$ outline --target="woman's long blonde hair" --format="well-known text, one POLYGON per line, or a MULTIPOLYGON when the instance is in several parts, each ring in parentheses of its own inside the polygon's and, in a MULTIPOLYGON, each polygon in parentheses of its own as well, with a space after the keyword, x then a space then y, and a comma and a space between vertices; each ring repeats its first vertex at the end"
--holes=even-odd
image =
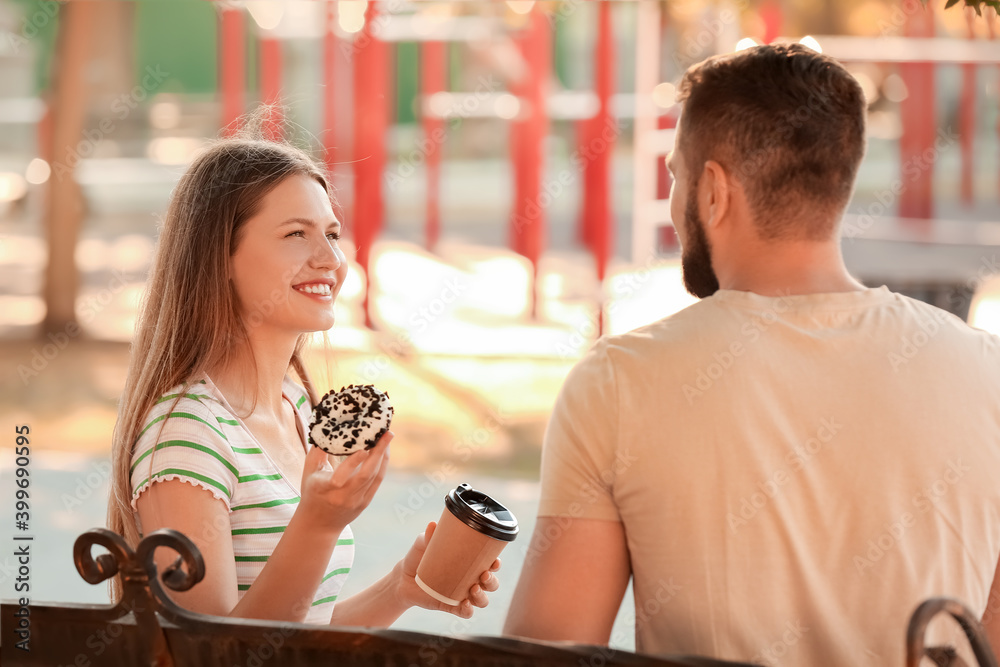
MULTIPOLYGON (((216 141, 195 159, 174 190, 163 224, 131 347, 128 373, 113 434, 111 491, 108 512, 108 527, 123 536, 134 549, 140 538, 131 506, 130 466, 136 439, 157 399, 174 387, 197 379, 211 368, 231 362, 235 349, 249 350, 248 333, 238 311, 236 296, 231 284, 231 257, 239 243, 244 223, 257 211, 264 196, 288 175, 300 174, 314 178, 324 187, 336 208, 336 199, 327 173, 304 152, 287 144, 255 138, 235 138, 216 141)), ((301 354, 306 335, 300 336, 290 363, 315 405, 317 394, 304 367, 301 354)), ((121 596, 121 579, 115 576, 111 585, 111 598, 117 602, 121 596)))

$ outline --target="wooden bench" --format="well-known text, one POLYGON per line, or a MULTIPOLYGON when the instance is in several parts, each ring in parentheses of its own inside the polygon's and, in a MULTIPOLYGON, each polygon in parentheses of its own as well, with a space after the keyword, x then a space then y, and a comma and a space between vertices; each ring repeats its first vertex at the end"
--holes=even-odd
MULTIPOLYGON (((4 629, 2 651, 4 665, 114 666, 121 665, 260 667, 267 665, 482 667, 545 665, 572 667, 602 667, 608 665, 645 665, 671 667, 735 667, 746 664, 695 657, 653 657, 605 647, 552 642, 525 641, 501 637, 452 637, 397 630, 371 630, 224 618, 194 613, 176 606, 165 593, 164 586, 183 592, 204 578, 204 564, 198 549, 183 535, 173 530, 159 530, 145 537, 133 552, 118 534, 98 528, 78 537, 73 557, 79 574, 91 584, 100 584, 120 572, 124 581, 123 599, 116 605, 29 605, 30 651, 18 650, 11 638, 26 613, 16 601, 3 601, 0 622, 4 629), (176 562, 158 577, 152 552, 165 546, 180 554, 176 562), (93 558, 92 546, 99 545, 109 552, 93 558)), ((964 606, 952 600, 934 599, 922 604, 914 614, 907 632, 908 667, 916 667, 923 654, 957 667, 963 664, 949 647, 923 648, 923 634, 930 620, 940 612, 950 613, 961 624, 974 648, 980 667, 998 667, 995 659, 983 637, 978 623, 964 606)))

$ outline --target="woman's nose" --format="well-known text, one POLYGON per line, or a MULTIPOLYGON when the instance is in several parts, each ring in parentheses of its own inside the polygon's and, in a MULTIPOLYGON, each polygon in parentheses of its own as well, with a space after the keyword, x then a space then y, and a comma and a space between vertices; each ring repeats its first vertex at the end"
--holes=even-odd
POLYGON ((311 258, 313 264, 318 267, 336 270, 340 268, 341 264, 340 254, 337 252, 335 247, 336 241, 330 241, 325 235, 321 241, 314 245, 311 258))

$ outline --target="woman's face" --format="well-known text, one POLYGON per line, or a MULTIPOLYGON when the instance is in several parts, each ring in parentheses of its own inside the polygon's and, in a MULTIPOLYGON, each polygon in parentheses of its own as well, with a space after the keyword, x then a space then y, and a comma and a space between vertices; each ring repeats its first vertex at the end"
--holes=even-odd
POLYGON ((241 314, 252 336, 254 329, 262 326, 297 334, 330 329, 334 322, 334 302, 347 275, 346 259, 338 246, 341 225, 334 215, 327 193, 319 182, 308 176, 297 174, 285 178, 264 197, 257 213, 244 224, 241 238, 232 259, 232 276, 241 314))

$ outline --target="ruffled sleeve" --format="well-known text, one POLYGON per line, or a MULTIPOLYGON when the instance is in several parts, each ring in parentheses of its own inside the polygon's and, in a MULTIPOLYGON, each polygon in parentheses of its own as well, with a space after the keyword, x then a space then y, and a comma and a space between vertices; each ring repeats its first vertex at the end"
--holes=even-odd
POLYGON ((133 510, 140 494, 156 482, 177 479, 206 490, 225 503, 228 509, 239 478, 239 473, 234 452, 223 430, 225 426, 239 424, 230 414, 220 415, 221 407, 206 391, 205 385, 197 384, 187 388, 184 394, 171 393, 161 398, 150 412, 134 449, 130 468, 133 510))

